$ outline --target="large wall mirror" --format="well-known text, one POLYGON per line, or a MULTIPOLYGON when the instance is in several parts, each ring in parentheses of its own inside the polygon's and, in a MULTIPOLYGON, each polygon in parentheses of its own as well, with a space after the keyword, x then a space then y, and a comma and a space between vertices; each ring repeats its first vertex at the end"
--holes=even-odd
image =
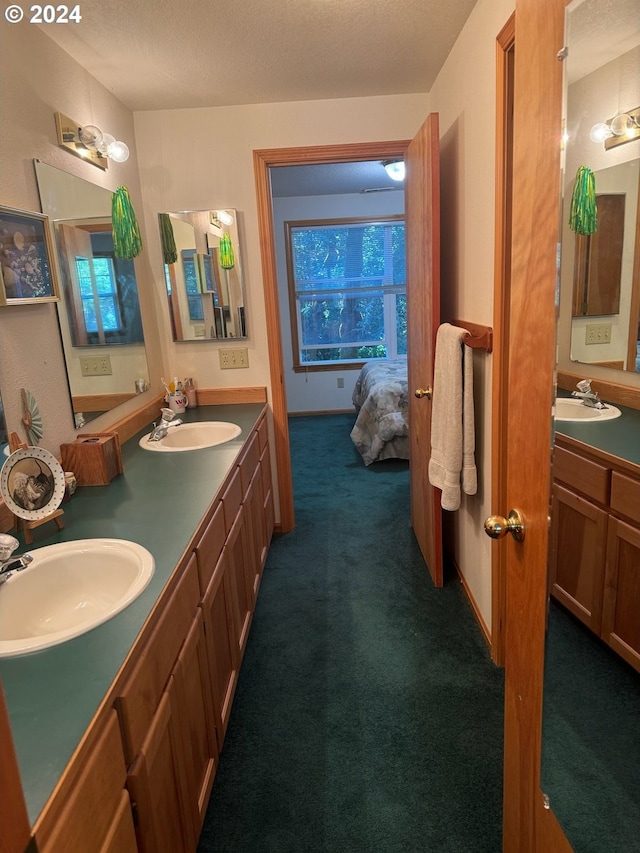
MULTIPOLYGON (((592 126, 640 105, 640 0, 575 0, 567 6, 565 77, 565 109, 566 141, 564 161, 559 330, 559 347, 570 347, 571 360, 613 368, 617 371, 637 371, 640 249, 638 235, 638 138, 610 148, 589 138, 592 126), (595 175, 595 192, 602 200, 598 210, 598 238, 587 242, 568 228, 569 212, 577 169, 585 164, 595 175)), ((599 637, 596 616, 590 628, 585 624, 593 614, 585 611, 580 619, 553 594, 549 601, 544 678, 541 786, 574 851, 628 851, 640 849, 640 673, 599 637)), ((561 489, 554 492, 550 564, 562 549, 562 561, 584 587, 576 592, 576 602, 587 597, 588 583, 604 563, 608 531, 612 533, 611 517, 594 503, 561 489), (561 491, 569 512, 555 514, 561 491), (581 542, 580 551, 568 554, 567 542, 581 542)), ((624 606, 640 632, 640 587, 636 579, 635 591, 624 597, 624 606)), ((637 552, 625 552, 630 577, 638 578, 637 552)), ((590 474, 581 469, 586 483, 590 474)))
POLYGON ((639 107, 638 82, 640 55, 636 22, 625 24, 627 17, 637 16, 638 4, 631 0, 606 5, 607 14, 615 18, 611 30, 605 27, 606 16, 595 0, 586 0, 577 4, 571 3, 568 15, 568 56, 565 62, 567 89, 565 125, 567 140, 564 175, 565 212, 563 216, 560 321, 560 346, 568 349, 569 359, 573 362, 640 374, 640 193, 640 140, 636 139, 613 146, 591 140, 592 127, 639 107), (584 164, 593 171, 598 215, 598 229, 593 235, 576 235, 569 228, 569 205, 578 168, 584 164))
POLYGON ((149 377, 134 262, 114 256, 111 220, 112 192, 49 165, 36 160, 35 167, 42 209, 50 217, 55 235, 57 262, 61 280, 61 301, 57 306, 73 411, 77 427, 146 390, 149 384, 149 377))
POLYGON ((159 214, 159 222, 166 283, 173 337, 175 341, 243 338, 247 336, 241 251, 238 222, 238 212, 234 209, 169 212, 159 214))

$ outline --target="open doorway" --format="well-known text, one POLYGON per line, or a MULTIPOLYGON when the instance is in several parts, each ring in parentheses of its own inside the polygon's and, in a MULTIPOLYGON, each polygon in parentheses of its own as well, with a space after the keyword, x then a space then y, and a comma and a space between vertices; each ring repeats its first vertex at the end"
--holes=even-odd
POLYGON ((287 423, 288 412, 279 293, 272 191, 272 170, 279 167, 342 164, 399 158, 403 157, 408 144, 407 140, 397 141, 254 151, 254 163, 265 304, 271 380, 271 402, 273 418, 280 514, 279 527, 282 533, 292 530, 295 525, 288 430, 287 423))
POLYGON ((404 182, 390 179, 381 159, 365 161, 272 167, 270 174, 286 393, 289 415, 352 411, 352 392, 364 360, 406 357, 406 311, 404 295, 398 288, 406 282, 404 242, 404 182))

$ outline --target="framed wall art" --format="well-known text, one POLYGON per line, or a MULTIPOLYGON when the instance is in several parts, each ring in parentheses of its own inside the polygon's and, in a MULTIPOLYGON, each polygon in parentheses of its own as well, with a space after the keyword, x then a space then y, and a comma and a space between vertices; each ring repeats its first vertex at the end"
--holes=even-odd
POLYGON ((0 206, 0 305, 26 304, 59 300, 59 291, 55 267, 52 259, 53 245, 48 217, 40 213, 26 211, 0 206))

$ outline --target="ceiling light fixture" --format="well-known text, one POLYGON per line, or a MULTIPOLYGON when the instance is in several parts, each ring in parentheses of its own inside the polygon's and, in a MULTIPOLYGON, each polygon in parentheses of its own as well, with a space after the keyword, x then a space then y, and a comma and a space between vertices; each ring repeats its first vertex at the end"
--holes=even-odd
POLYGON ((388 176, 393 180, 399 182, 404 180, 405 174, 405 164, 403 160, 399 160, 387 160, 382 163, 388 176))
POLYGON ((60 113, 56 113, 55 118, 59 144, 76 155, 104 169, 108 169, 108 159, 118 163, 124 163, 129 157, 129 149, 126 143, 116 139, 113 135, 105 133, 95 125, 88 125, 82 126, 60 113))
POLYGON ((624 112, 605 122, 599 122, 593 125, 589 134, 591 141, 597 143, 604 143, 605 149, 609 149, 633 140, 640 138, 640 107, 624 112))

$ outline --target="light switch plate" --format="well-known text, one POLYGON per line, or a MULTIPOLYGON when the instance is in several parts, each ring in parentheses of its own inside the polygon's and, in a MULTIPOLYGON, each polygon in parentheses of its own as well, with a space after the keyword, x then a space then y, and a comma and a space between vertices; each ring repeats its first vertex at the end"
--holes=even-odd
POLYGON ((248 349, 245 347, 241 348, 223 348, 219 350, 220 365, 221 369, 231 369, 248 368, 249 364, 248 359, 248 349))
POLYGON ((80 357, 81 376, 89 376, 112 375, 112 370, 110 356, 105 354, 98 356, 80 357))

